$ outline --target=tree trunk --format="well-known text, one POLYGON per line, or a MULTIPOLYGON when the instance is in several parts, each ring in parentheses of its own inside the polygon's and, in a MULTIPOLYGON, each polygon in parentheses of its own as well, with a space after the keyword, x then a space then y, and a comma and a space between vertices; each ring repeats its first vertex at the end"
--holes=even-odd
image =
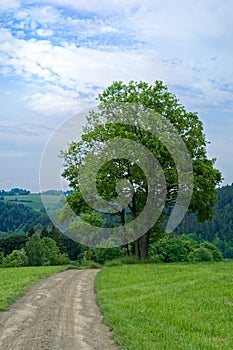
POLYGON ((147 259, 148 257, 149 241, 149 239, 150 233, 148 232, 144 234, 141 239, 141 257, 140 257, 143 261, 143 259, 147 259))
POLYGON ((122 247, 125 249, 125 255, 128 256, 130 255, 129 249, 129 245, 127 244, 122 247))
POLYGON ((138 259, 142 258, 141 257, 140 250, 140 240, 138 239, 134 242, 135 244, 135 254, 138 259))

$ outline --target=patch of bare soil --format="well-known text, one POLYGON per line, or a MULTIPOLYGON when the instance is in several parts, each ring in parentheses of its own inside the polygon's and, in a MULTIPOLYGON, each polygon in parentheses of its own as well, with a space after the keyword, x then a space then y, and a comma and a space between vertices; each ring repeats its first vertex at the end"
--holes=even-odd
POLYGON ((119 348, 115 345, 108 327, 102 323, 102 316, 96 303, 94 289, 94 281, 98 270, 69 270, 41 280, 28 291, 23 297, 19 299, 12 306, 9 311, 0 313, 0 349, 3 350, 101 350, 118 350, 119 348))

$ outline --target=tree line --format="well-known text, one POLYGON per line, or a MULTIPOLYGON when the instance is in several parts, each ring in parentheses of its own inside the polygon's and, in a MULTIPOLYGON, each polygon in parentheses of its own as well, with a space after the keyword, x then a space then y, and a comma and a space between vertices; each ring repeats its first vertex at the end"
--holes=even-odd
MULTIPOLYGON (((233 184, 217 188, 217 202, 213 209, 214 213, 213 220, 203 223, 199 223, 194 213, 186 216, 175 231, 178 236, 185 234, 189 238, 201 243, 205 241, 213 243, 221 252, 224 258, 233 259, 233 184)), ((34 230, 40 232, 46 229, 48 232, 48 237, 53 238, 51 223, 45 212, 35 212, 33 209, 23 205, 0 201, 0 231, 3 232, 0 238, 5 238, 0 240, 0 248, 6 256, 11 253, 14 249, 17 250, 24 246, 27 239, 27 235, 30 227, 34 227, 34 230)), ((59 241, 57 237, 57 243, 62 253, 67 253, 71 260, 76 260, 80 252, 84 250, 82 246, 63 235, 59 234, 59 241)), ((102 261, 102 258, 98 258, 97 261, 102 261)), ((112 256, 115 257, 115 253, 112 252, 112 256)), ((153 242, 152 238, 149 245, 153 242)), ((95 254, 93 253, 92 260, 95 254)), ((163 236, 161 231, 161 237, 163 236)))
MULTIPOLYGON (((14 235, 0 241, 0 267, 44 266, 45 265, 65 265, 69 264, 94 266, 98 266, 104 264, 108 261, 127 258, 128 254, 124 246, 119 247, 99 248, 88 247, 74 241, 60 233, 56 227, 52 225, 52 228, 43 227, 41 231, 37 231, 32 227, 30 228, 27 235, 14 235)), ((170 235, 162 235, 159 239, 151 241, 149 245, 149 253, 148 262, 189 262, 212 261, 221 261, 223 257, 219 249, 213 244, 207 241, 200 243, 185 235, 179 237, 175 234, 170 235)))
POLYGON ((33 226, 30 228, 27 235, 13 235, 7 238, 0 240, 0 263, 2 267, 36 266, 49 265, 59 265, 68 264, 71 260, 75 261, 83 250, 83 247, 78 243, 71 240, 67 237, 61 234, 55 226, 50 227, 52 228, 43 227, 41 231, 36 231, 33 226))
POLYGON ((0 190, 0 196, 6 196, 23 195, 29 195, 30 193, 30 191, 25 189, 17 188, 12 188, 12 189, 8 191, 4 190, 5 189, 0 190))

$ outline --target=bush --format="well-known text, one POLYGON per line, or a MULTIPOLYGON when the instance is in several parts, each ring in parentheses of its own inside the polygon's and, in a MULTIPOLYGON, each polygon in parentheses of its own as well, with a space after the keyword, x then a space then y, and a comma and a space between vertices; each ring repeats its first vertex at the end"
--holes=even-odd
POLYGON ((5 267, 20 267, 27 266, 28 264, 28 258, 24 249, 20 250, 14 250, 13 252, 2 259, 2 266, 5 267))
POLYGON ((183 262, 188 260, 188 253, 190 252, 190 248, 187 247, 187 240, 186 238, 185 242, 179 237, 165 237, 154 243, 149 247, 149 256, 152 258, 156 258, 161 261, 164 262, 183 262))
POLYGON ((206 248, 202 247, 195 249, 194 251, 189 254, 189 261, 192 262, 200 262, 209 261, 213 261, 213 256, 211 252, 211 251, 206 248))
POLYGON ((115 259, 119 257, 123 257, 125 253, 123 249, 119 247, 113 247, 111 248, 97 248, 93 249, 92 256, 92 260, 96 261, 97 263, 104 264, 106 260, 107 261, 115 259))
POLYGON ((176 262, 199 261, 220 261, 223 259, 222 255, 220 251, 216 246, 209 242, 204 242, 200 244, 191 238, 190 240, 187 236, 183 235, 178 237, 174 236, 168 236, 164 237, 157 242, 151 244, 149 248, 149 256, 152 258, 156 258, 163 262, 176 262))
POLYGON ((208 249, 211 254, 212 254, 214 262, 215 261, 222 261, 223 259, 223 257, 220 251, 216 246, 209 242, 206 241, 202 243, 201 242, 200 247, 202 247, 208 249))

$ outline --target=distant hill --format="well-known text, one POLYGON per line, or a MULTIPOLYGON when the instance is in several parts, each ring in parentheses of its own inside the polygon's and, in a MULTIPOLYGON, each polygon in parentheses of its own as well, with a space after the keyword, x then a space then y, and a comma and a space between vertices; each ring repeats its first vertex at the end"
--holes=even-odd
MULTIPOLYGON (((30 193, 32 194, 24 195, 14 195, 0 196, 0 201, 11 203, 19 204, 23 204, 27 207, 29 207, 35 210, 35 211, 39 211, 44 210, 44 207, 40 193, 36 194, 34 193, 30 193)), ((44 194, 42 195, 46 196, 46 201, 58 206, 60 205, 61 207, 61 200, 64 196, 61 194, 44 194)))
POLYGON ((4 190, 0 190, 0 196, 5 196, 20 195, 29 195, 30 193, 30 191, 28 190, 17 188, 13 188, 9 191, 7 191, 3 189, 4 190))
MULTIPOLYGON (((39 229, 44 226, 47 226, 52 224, 46 212, 42 201, 41 194, 30 193, 29 191, 16 188, 9 191, 1 190, 0 193, 0 238, 4 238, 10 235, 15 234, 23 234, 27 233, 30 227, 33 226, 39 229)), ((61 207, 61 200, 64 196, 60 193, 49 192, 46 194, 46 201, 52 203, 56 207, 61 207)))
POLYGON ((50 224, 50 221, 44 210, 41 210, 41 212, 36 211, 29 207, 28 207, 21 203, 18 204, 7 201, 0 201, 0 238, 4 238, 11 234, 20 233, 27 233, 31 226, 37 226, 42 227, 50 224))

